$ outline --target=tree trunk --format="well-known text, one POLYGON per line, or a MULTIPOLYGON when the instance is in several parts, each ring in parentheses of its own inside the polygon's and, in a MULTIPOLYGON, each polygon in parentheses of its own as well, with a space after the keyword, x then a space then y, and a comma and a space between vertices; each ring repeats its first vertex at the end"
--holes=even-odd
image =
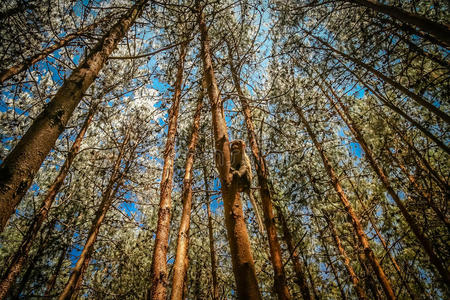
POLYGON ((309 124, 305 118, 301 110, 293 100, 292 102, 293 106, 312 140, 322 159, 324 167, 330 178, 330 180, 342 203, 344 208, 352 222, 356 234, 364 250, 364 252, 369 260, 379 280, 388 299, 396 299, 390 283, 383 270, 378 260, 375 256, 371 248, 367 237, 359 220, 342 188, 339 180, 337 177, 335 172, 328 159, 322 146, 318 141, 309 124))
POLYGON ((107 213, 118 190, 130 164, 129 160, 122 171, 120 169, 129 139, 129 133, 127 133, 122 144, 113 168, 112 173, 107 186, 102 194, 102 200, 99 207, 96 212, 95 217, 93 221, 85 244, 79 258, 74 267, 63 291, 58 298, 58 300, 76 299, 83 279, 84 274, 90 262, 94 248, 94 245, 98 236, 100 228, 107 213))
MULTIPOLYGON (((215 157, 221 183, 221 188, 224 205, 225 220, 227 231, 227 235, 230 246, 233 269, 237 290, 237 294, 239 299, 251 300, 255 299, 260 300, 261 296, 257 281, 254 263, 247 230, 243 214, 242 205, 238 188, 238 178, 232 176, 230 172, 231 164, 231 157, 228 134, 224 114, 223 107, 214 73, 211 56, 209 39, 203 12, 199 10, 198 21, 201 38, 201 55, 203 62, 203 67, 211 108, 216 153, 215 157)), ((200 7, 198 0, 196 8, 200 7)))
POLYGON ((424 188, 420 185, 416 179, 407 169, 405 165, 401 162, 399 158, 388 149, 385 150, 389 152, 390 156, 397 165, 408 179, 410 183, 414 186, 415 189, 419 194, 426 202, 429 206, 435 213, 438 218, 444 223, 450 233, 450 221, 448 217, 439 209, 433 199, 432 195, 424 190, 424 188))
POLYGON ((367 64, 358 59, 344 53, 338 50, 333 47, 328 43, 322 39, 313 35, 310 31, 303 29, 307 34, 325 46, 331 51, 367 70, 382 80, 390 85, 394 88, 406 95, 420 105, 427 109, 434 114, 439 117, 443 120, 448 124, 450 124, 450 116, 445 113, 422 97, 414 93, 389 77, 367 64))
POLYGON ((227 40, 229 63, 235 88, 237 92, 245 119, 250 147, 251 149, 254 163, 257 174, 264 215, 264 223, 266 228, 269 245, 271 262, 274 270, 274 284, 279 300, 287 300, 291 298, 287 284, 286 277, 282 260, 282 255, 280 245, 278 240, 272 204, 272 199, 269 188, 268 179, 268 173, 265 160, 261 155, 255 132, 250 108, 247 99, 242 90, 240 84, 240 76, 233 63, 231 48, 227 40))
POLYGON ((207 178, 207 173, 206 166, 204 163, 203 165, 204 186, 206 195, 205 195, 207 207, 208 221, 209 244, 210 248, 211 266, 211 273, 213 285, 212 290, 212 300, 219 300, 219 289, 217 276, 216 255, 215 247, 214 242, 214 236, 213 232, 212 217, 210 205, 210 201, 209 184, 207 178))
POLYGON ((281 208, 276 205, 275 207, 277 211, 277 215, 281 225, 283 233, 284 240, 290 254, 290 257, 293 263, 295 273, 297 278, 295 281, 298 285, 301 293, 304 300, 313 300, 306 278, 305 269, 300 260, 299 256, 295 247, 294 246, 293 239, 287 223, 287 221, 281 208))
POLYGON ((70 169, 71 165, 79 151, 83 139, 88 127, 92 121, 94 115, 96 111, 96 107, 94 105, 90 110, 76 138, 69 151, 67 158, 62 167, 58 175, 51 186, 50 186, 38 212, 34 217, 18 249, 15 253, 12 260, 3 276, 0 285, 0 299, 4 299, 15 280, 20 273, 27 258, 32 245, 40 229, 47 218, 50 209, 70 169))
POLYGON ((342 261, 350 277, 355 289, 359 299, 367 299, 367 295, 360 285, 360 281, 356 273, 351 265, 350 259, 347 254, 341 242, 335 227, 333 223, 328 216, 324 216, 327 222, 333 239, 341 257, 342 257, 342 261))
POLYGON ((410 214, 400 198, 394 190, 384 170, 378 164, 372 151, 369 147, 357 125, 353 121, 346 108, 341 102, 339 97, 336 94, 332 88, 325 83, 332 94, 337 101, 337 105, 333 100, 323 89, 319 83, 319 87, 346 124, 364 151, 367 160, 375 172, 389 194, 397 205, 400 211, 419 242, 422 246, 424 250, 428 255, 432 264, 435 266, 443 280, 448 285, 450 285, 450 274, 436 254, 430 242, 425 236, 415 221, 415 220, 410 214))
POLYGON ((67 45, 73 40, 88 32, 93 30, 102 23, 112 19, 109 16, 97 21, 92 24, 82 28, 73 33, 68 34, 64 37, 55 42, 54 44, 44 49, 40 52, 4 70, 0 70, 0 84, 18 74, 28 69, 35 64, 40 61, 46 58, 50 54, 67 45))
POLYGON ((40 115, 36 118, 31 126, 19 142, 6 158, 0 167, 0 232, 4 229, 9 218, 14 212, 15 208, 25 194, 32 182, 36 172, 64 129, 72 114, 82 98, 84 93, 93 82, 104 65, 108 57, 142 11, 148 0, 140 0, 112 28, 91 51, 84 61, 79 65, 65 81, 59 90, 40 115))
POLYGON ((411 299, 415 299, 416 298, 414 294, 411 290, 405 279, 404 273, 401 269, 395 258, 391 252, 390 248, 387 244, 380 232, 376 223, 372 215, 367 208, 362 199, 352 180, 348 176, 344 170, 352 189, 355 194, 357 199, 360 204, 363 211, 368 212, 367 215, 369 221, 376 234, 387 254, 394 267, 395 268, 400 279, 402 283, 405 287, 411 299))
POLYGON ((360 83, 372 93, 384 104, 392 110, 397 113, 419 130, 427 137, 434 142, 444 151, 450 154, 450 148, 446 145, 423 126, 396 106, 393 104, 379 93, 373 89, 357 74, 342 63, 342 65, 346 70, 357 78, 360 83))
POLYGON ((44 295, 46 297, 50 297, 51 293, 52 292, 63 265, 65 259, 69 248, 68 244, 66 248, 65 246, 62 250, 57 262, 53 270, 53 272, 51 276, 47 282, 46 289, 44 295))
POLYGON ((174 95, 172 101, 172 105, 169 111, 169 118, 168 131, 164 154, 164 163, 160 187, 160 198, 156 236, 151 267, 151 284, 150 288, 149 299, 156 300, 166 300, 166 288, 168 284, 167 259, 168 244, 169 240, 171 215, 172 211, 172 201, 171 197, 173 181, 173 170, 175 151, 174 151, 177 132, 177 124, 181 97, 184 67, 186 53, 188 42, 181 43, 176 78, 174 86, 174 95))
MULTIPOLYGON (((332 272, 341 295, 341 298, 345 300, 347 299, 347 296, 344 290, 340 281, 338 273, 331 259, 331 257, 328 248, 326 240, 325 242, 321 230, 319 229, 320 238, 323 249, 324 248, 326 257, 330 268, 332 272)), ((316 223, 317 224, 317 220, 316 223)))
POLYGON ((183 206, 181 220, 178 235, 175 262, 173 268, 174 272, 172 285, 171 300, 182 300, 185 282, 185 279, 188 266, 188 260, 187 256, 189 244, 189 235, 190 219, 192 203, 192 185, 193 167, 199 132, 200 120, 201 113, 204 94, 203 93, 203 86, 202 84, 194 117, 192 133, 190 142, 188 146, 188 152, 185 167, 185 173, 183 181, 183 190, 182 194, 183 200, 183 206))
POLYGON ((405 11, 400 8, 380 3, 375 0, 346 0, 346 1, 370 8, 377 12, 387 15, 402 22, 418 28, 422 31, 427 33, 436 39, 442 42, 446 47, 450 47, 450 27, 447 25, 440 24, 430 20, 423 16, 418 15, 410 13, 405 11))

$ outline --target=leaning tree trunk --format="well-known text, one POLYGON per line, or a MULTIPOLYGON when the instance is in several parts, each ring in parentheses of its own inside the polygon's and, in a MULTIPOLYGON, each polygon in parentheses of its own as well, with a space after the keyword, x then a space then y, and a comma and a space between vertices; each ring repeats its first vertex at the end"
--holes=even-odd
POLYGON ((90 31, 94 29, 102 23, 111 19, 110 15, 97 21, 85 27, 81 28, 75 32, 68 34, 61 39, 60 39, 52 45, 44 49, 38 53, 4 70, 0 70, 0 83, 1 83, 26 70, 38 62, 44 59, 54 52, 63 47, 67 45, 73 40, 90 31))
POLYGON ((434 135, 417 121, 407 114, 402 110, 396 106, 383 96, 377 91, 372 88, 357 74, 338 59, 342 64, 343 68, 356 77, 359 82, 370 92, 376 96, 382 103, 401 116, 411 124, 419 130, 427 137, 434 142, 444 151, 448 154, 450 154, 450 148, 438 138, 434 135))
POLYGON ((305 29, 302 30, 311 37, 319 42, 326 47, 331 51, 363 68, 370 72, 383 81, 387 83, 394 88, 407 96, 418 104, 425 108, 443 120, 448 124, 450 124, 450 116, 435 106, 419 95, 415 94, 405 87, 391 78, 385 75, 381 72, 369 65, 356 58, 353 57, 333 47, 328 43, 322 39, 312 34, 312 32, 305 29))
POLYGON ((68 251, 69 247, 69 245, 67 245, 67 246, 63 248, 56 264, 52 271, 53 272, 47 282, 45 291, 44 296, 45 297, 50 297, 51 294, 55 286, 58 277, 60 273, 68 251))
POLYGON ((370 8, 377 12, 387 15, 393 18, 402 22, 418 28, 420 30, 430 35, 434 38, 442 43, 447 47, 450 47, 450 26, 441 24, 428 19, 426 17, 415 14, 410 13, 401 9, 401 8, 383 4, 375 0, 345 0, 348 2, 354 3, 362 6, 370 8))
POLYGON ((410 297, 414 300, 415 296, 413 292, 410 288, 405 278, 404 273, 400 267, 391 251, 390 247, 388 245, 381 234, 379 229, 372 215, 372 212, 369 212, 353 182, 348 176, 344 170, 344 174, 348 177, 348 181, 357 199, 361 206, 362 210, 368 212, 367 217, 376 235, 380 241, 386 253, 393 265, 396 270, 399 277, 402 283, 405 287, 410 297))
MULTIPOLYGON (((340 292, 342 300, 346 300, 348 298, 344 290, 336 268, 331 258, 328 247, 328 244, 323 236, 322 231, 323 230, 319 229, 319 238, 322 246, 324 250, 327 261, 332 273, 338 288, 340 292)), ((314 220, 316 220, 316 227, 319 228, 317 225, 317 221, 315 217, 314 220)))
POLYGON ((150 285, 149 299, 156 300, 166 300, 166 290, 168 283, 167 260, 167 255, 169 238, 172 203, 171 195, 173 182, 173 170, 175 151, 174 152, 177 129, 177 123, 179 112, 185 59, 188 42, 181 43, 176 78, 174 88, 175 90, 171 107, 169 111, 169 121, 167 138, 164 153, 164 163, 160 187, 160 199, 156 235, 151 268, 151 281, 150 285))
POLYGON ((203 84, 197 101, 197 105, 194 117, 191 139, 189 144, 185 167, 185 173, 183 181, 182 201, 183 205, 180 225, 178 233, 177 246, 174 265, 173 266, 173 278, 172 285, 171 300, 183 300, 183 295, 185 283, 185 279, 188 266, 189 231, 192 202, 192 187, 193 167, 196 149, 199 133, 200 120, 203 101, 203 84))
MULTIPOLYGON (((367 299, 367 296, 364 290, 362 289, 360 281, 358 277, 351 264, 350 259, 347 254, 343 246, 339 237, 336 229, 333 223, 328 216, 324 212, 324 216, 331 233, 332 238, 339 253, 342 259, 343 264, 349 275, 353 285, 355 289, 359 299, 367 299)), ((316 196, 319 201, 319 203, 323 203, 322 194, 316 185, 310 170, 307 167, 306 171, 313 190, 316 196)))
POLYGON ((135 20, 141 13, 148 0, 141 0, 132 7, 125 16, 121 18, 91 51, 87 56, 65 81, 56 94, 43 111, 34 121, 31 126, 19 142, 6 158, 0 167, 0 232, 4 229, 8 220, 13 213, 17 205, 25 194, 32 182, 35 175, 43 161, 64 129, 72 114, 86 91, 98 75, 108 58, 119 42, 125 35, 135 20))
POLYGON ((328 216, 326 220, 330 229, 332 237, 336 247, 337 248, 342 259, 342 261, 348 273, 353 284, 359 299, 368 299, 366 294, 362 287, 359 279, 351 264, 350 259, 347 254, 342 244, 335 227, 333 223, 328 216))
POLYGON ((207 173, 206 166, 207 165, 203 164, 203 171, 204 183, 206 203, 207 207, 208 221, 209 244, 210 248, 211 266, 211 273, 213 286, 212 289, 212 300, 219 300, 219 289, 217 276, 216 255, 215 247, 214 242, 214 238, 212 220, 212 215, 210 205, 210 198, 211 200, 209 189, 209 184, 207 178, 207 173))
POLYGON ((396 298, 389 281, 385 274, 383 269, 374 254, 371 248, 367 237, 364 231, 361 223, 349 201, 333 168, 321 144, 317 139, 308 122, 304 116, 302 110, 296 105, 295 101, 292 101, 293 106, 307 131, 320 155, 325 169, 328 174, 329 178, 343 205, 345 210, 352 222, 354 229, 359 241, 363 247, 366 256, 370 262, 384 291, 387 298, 392 299, 396 298))
POLYGON ((114 163, 113 169, 108 184, 102 194, 102 200, 96 212, 94 220, 92 222, 90 230, 85 244, 79 258, 72 271, 63 291, 57 299, 60 300, 76 299, 83 279, 84 274, 90 262, 94 248, 94 245, 97 239, 101 226, 106 215, 118 190, 130 164, 130 157, 122 171, 120 169, 129 139, 129 133, 127 133, 120 147, 119 153, 114 163))
POLYGON ((422 247, 429 257, 432 264, 435 266, 443 280, 448 285, 450 285, 450 274, 445 267, 443 263, 436 254, 430 241, 426 237, 411 214, 408 211, 405 205, 393 188, 385 172, 375 159, 375 156, 365 140, 360 130, 349 114, 345 106, 341 103, 340 99, 335 92, 329 85, 325 83, 337 102, 336 104, 331 97, 325 91, 319 83, 319 87, 335 109, 360 145, 364 152, 367 160, 383 185, 398 207, 401 213, 422 247))
MULTIPOLYGON (((253 257, 251 251, 249 238, 243 214, 242 205, 238 188, 238 179, 233 177, 230 171, 231 165, 231 156, 226 123, 222 103, 213 68, 210 50, 210 44, 205 20, 203 12, 199 8, 198 22, 201 38, 201 55, 203 62, 203 67, 211 108, 216 154, 216 166, 218 170, 221 183, 221 189, 224 206, 225 221, 227 230, 227 235, 230 246, 233 270, 236 283, 237 293, 239 299, 251 300, 255 299, 260 300, 261 296, 257 281, 253 257)), ((200 6, 197 0, 197 8, 200 6)))
POLYGON ((287 300, 291 298, 287 283, 282 257, 281 248, 278 240, 272 204, 272 199, 269 188, 268 179, 268 173, 265 160, 260 151, 256 136, 250 108, 246 97, 241 89, 239 72, 234 65, 232 56, 231 47, 227 41, 229 61, 233 82, 239 98, 244 116, 247 129, 247 133, 260 188, 260 193, 263 207, 264 217, 264 223, 266 228, 269 245, 271 262, 274 270, 274 284, 279 300, 287 300))
POLYGON ((12 285, 21 271, 26 261, 33 243, 40 229, 47 218, 50 209, 64 181, 75 158, 79 151, 82 140, 91 122, 96 110, 96 105, 90 109, 85 121, 69 151, 67 158, 53 184, 50 186, 38 212, 34 217, 18 249, 15 253, 11 262, 3 275, 0 285, 0 299, 4 299, 12 285))
POLYGON ((300 291, 304 300, 313 300, 313 297, 311 293, 306 279, 305 268, 302 264, 296 248, 294 244, 291 232, 289 229, 288 224, 281 207, 277 205, 274 205, 277 211, 277 215, 280 222, 284 240, 290 254, 290 258, 291 258, 296 276, 297 277, 295 281, 298 285, 300 287, 300 291))

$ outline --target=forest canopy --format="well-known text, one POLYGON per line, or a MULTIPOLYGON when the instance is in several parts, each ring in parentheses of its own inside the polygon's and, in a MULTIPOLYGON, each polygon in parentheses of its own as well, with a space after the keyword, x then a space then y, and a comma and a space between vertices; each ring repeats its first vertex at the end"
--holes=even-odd
POLYGON ((450 2, 441 0, 222 0, 8 0, 0 2, 0 299, 243 299, 448 299, 450 295, 450 145, 450 2))

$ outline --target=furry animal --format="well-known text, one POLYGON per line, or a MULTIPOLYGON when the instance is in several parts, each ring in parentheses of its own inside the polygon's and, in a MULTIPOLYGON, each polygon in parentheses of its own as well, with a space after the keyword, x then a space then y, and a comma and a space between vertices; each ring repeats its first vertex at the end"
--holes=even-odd
POLYGON ((263 233, 263 224, 256 201, 251 193, 252 172, 251 168, 251 164, 249 159, 245 151, 246 145, 243 140, 235 140, 230 143, 231 155, 231 172, 233 176, 233 180, 238 180, 238 191, 243 192, 247 194, 249 198, 255 213, 260 232, 263 233))

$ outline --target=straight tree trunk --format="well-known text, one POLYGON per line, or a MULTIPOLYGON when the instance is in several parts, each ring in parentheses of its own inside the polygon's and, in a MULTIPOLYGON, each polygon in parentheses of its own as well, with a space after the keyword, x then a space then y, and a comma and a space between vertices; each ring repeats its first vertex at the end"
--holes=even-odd
POLYGON ((206 194, 205 196, 207 204, 208 223, 209 243, 210 248, 211 266, 211 273, 213 285, 212 290, 212 300, 219 300, 219 289, 217 276, 216 255, 213 230, 212 217, 210 205, 210 199, 209 184, 207 174, 206 166, 207 165, 203 164, 203 172, 205 192, 206 194))
POLYGON ((331 234, 337 248, 342 259, 342 261, 350 277, 355 289, 359 299, 368 299, 366 293, 362 288, 358 277, 351 264, 350 259, 347 254, 342 244, 335 227, 333 223, 328 216, 324 216, 327 222, 330 229, 331 234))
POLYGON ((378 260, 375 256, 371 248, 367 237, 364 231, 359 219, 353 209, 347 197, 333 168, 330 163, 328 158, 321 144, 317 139, 308 122, 304 116, 301 110, 293 100, 292 102, 293 106, 312 140, 322 159, 324 167, 330 178, 330 180, 342 203, 344 208, 352 222, 356 234, 363 248, 367 258, 370 262, 385 293, 387 299, 396 299, 390 283, 383 270, 378 260))
POLYGON ((149 299, 156 300, 166 300, 166 290, 168 283, 167 260, 167 256, 170 228, 170 224, 172 211, 172 201, 171 197, 173 181, 173 170, 175 151, 174 151, 177 132, 177 124, 181 97, 184 67, 186 53, 188 42, 181 43, 176 78, 174 88, 174 93, 172 101, 172 105, 169 111, 169 118, 168 131, 164 154, 164 163, 160 187, 160 198, 156 236, 152 260, 151 271, 151 277, 149 299))
POLYGON ((402 22, 418 28, 420 30, 430 35, 448 47, 450 47, 450 27, 430 20, 423 16, 418 15, 410 13, 405 11, 400 8, 388 5, 382 4, 375 0, 345 0, 348 2, 354 3, 362 6, 367 7, 379 13, 382 13, 402 22))
POLYGON ((271 262, 274 270, 274 284, 279 300, 287 300, 291 298, 287 284, 282 257, 281 248, 278 240, 272 204, 272 199, 269 188, 268 179, 268 173, 265 160, 261 154, 257 140, 249 104, 246 97, 241 89, 239 71, 234 67, 231 47, 227 40, 229 63, 235 88, 238 94, 245 120, 249 142, 258 179, 264 215, 264 223, 266 228, 269 245, 271 262))
POLYGON ((8 220, 13 213, 17 205, 25 194, 32 182, 35 175, 43 161, 64 129, 72 114, 82 98, 85 92, 96 78, 109 56, 143 10, 148 0, 139 0, 111 29, 91 51, 66 80, 44 110, 33 122, 31 126, 19 142, 6 158, 0 167, 0 232, 4 229, 8 220))
POLYGON ((443 120, 448 124, 450 124, 450 116, 448 115, 419 95, 415 94, 405 87, 391 78, 367 64, 358 59, 353 57, 338 50, 322 39, 318 37, 313 35, 310 31, 303 29, 305 33, 306 33, 314 39, 318 41, 326 47, 331 51, 350 61, 363 68, 370 72, 379 78, 407 96, 418 104, 427 109, 434 114, 439 117, 443 120))
POLYGON ((198 22, 201 38, 201 55, 203 62, 203 67, 211 108, 216 154, 216 165, 220 176, 222 196, 224 204, 225 221, 227 230, 227 235, 230 246, 233 270, 235 278, 238 298, 244 300, 261 300, 261 295, 259 289, 247 230, 243 214, 242 205, 239 192, 237 179, 233 180, 233 177, 230 171, 231 165, 231 156, 228 136, 223 107, 213 68, 210 50, 210 44, 204 15, 200 8, 199 1, 197 1, 198 14, 198 22))
POLYGON ((192 202, 192 185, 193 167, 196 149, 199 133, 200 119, 204 95, 203 92, 203 84, 197 101, 197 105, 194 117, 192 133, 190 142, 188 146, 188 152, 185 167, 185 173, 183 181, 183 193, 182 191, 183 206, 181 220, 178 234, 176 254, 173 269, 174 271, 172 285, 171 300, 182 300, 185 283, 186 274, 188 266, 188 259, 189 235, 190 221, 192 202))
POLYGON ((280 222, 281 228, 283 232, 283 237, 293 263, 295 273, 297 278, 295 281, 298 285, 300 287, 300 291, 304 300, 313 300, 313 296, 311 294, 307 281, 305 272, 305 268, 301 262, 300 258, 294 245, 292 235, 287 223, 287 221, 281 208, 277 204, 275 207, 277 211, 277 215, 280 222))
POLYGON ((54 52, 63 47, 69 44, 70 42, 84 34, 85 34, 93 30, 98 26, 106 21, 112 18, 108 16, 97 21, 85 27, 78 29, 76 32, 67 34, 67 35, 57 41, 52 45, 44 49, 40 52, 4 70, 0 70, 0 83, 2 83, 16 75, 28 69, 35 64, 40 61, 44 59, 54 52))
POLYGON ((118 190, 130 164, 129 159, 127 162, 125 168, 121 172, 120 167, 125 154, 129 139, 129 133, 127 133, 122 144, 118 155, 115 161, 108 184, 102 194, 102 200, 96 212, 94 220, 92 222, 90 230, 85 244, 79 258, 74 267, 63 291, 57 299, 60 300, 76 299, 82 282, 84 274, 90 262, 94 248, 101 226, 106 215, 118 190))
POLYGON ((383 168, 378 164, 372 151, 369 147, 357 125, 353 121, 346 108, 342 103, 340 99, 329 85, 325 83, 337 102, 337 105, 319 83, 319 87, 346 124, 365 153, 365 157, 375 172, 387 191, 394 201, 417 239, 429 257, 432 264, 435 266, 444 282, 448 285, 450 285, 450 274, 435 252, 432 245, 421 230, 413 217, 409 213, 403 202, 394 190, 383 168))
POLYGON ((69 151, 67 158, 62 167, 58 175, 55 179, 53 183, 49 188, 39 210, 33 219, 19 247, 15 253, 11 262, 2 277, 2 280, 0 284, 0 299, 4 299, 17 277, 20 273, 28 257, 32 245, 42 225, 48 217, 48 213, 66 177, 75 158, 79 152, 80 146, 88 127, 92 121, 94 115, 96 111, 96 105, 90 109, 90 110, 76 138, 69 151))

